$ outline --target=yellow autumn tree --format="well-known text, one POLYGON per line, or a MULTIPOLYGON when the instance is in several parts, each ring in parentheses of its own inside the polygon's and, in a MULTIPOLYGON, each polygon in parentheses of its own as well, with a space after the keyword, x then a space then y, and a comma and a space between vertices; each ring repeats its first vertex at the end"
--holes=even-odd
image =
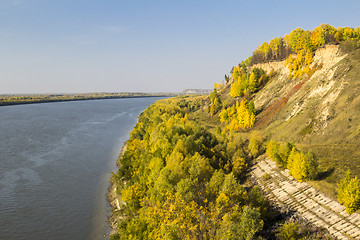
POLYGON ((337 188, 338 193, 337 197, 338 201, 346 207, 346 211, 350 214, 356 211, 360 208, 360 183, 358 177, 352 177, 351 172, 348 170, 346 174, 344 179, 342 179, 337 188))
POLYGON ((253 112, 250 113, 246 102, 244 99, 243 101, 241 101, 240 105, 237 109, 237 118, 240 125, 244 130, 249 128, 253 126, 255 121, 255 116, 253 112))
POLYGON ((301 182, 301 181, 314 179, 317 175, 318 171, 317 169, 318 167, 318 163, 314 156, 310 153, 305 153, 301 151, 298 151, 294 146, 293 148, 289 155, 287 163, 287 167, 290 171, 294 178, 301 182))
POLYGON ((241 80, 239 76, 238 78, 234 78, 234 82, 231 84, 230 95, 233 97, 238 97, 242 95, 241 86, 241 80))
POLYGON ((273 56, 275 59, 279 57, 280 53, 281 48, 282 50, 283 41, 281 37, 277 37, 279 38, 275 38, 271 40, 270 39, 269 46, 272 51, 273 56))

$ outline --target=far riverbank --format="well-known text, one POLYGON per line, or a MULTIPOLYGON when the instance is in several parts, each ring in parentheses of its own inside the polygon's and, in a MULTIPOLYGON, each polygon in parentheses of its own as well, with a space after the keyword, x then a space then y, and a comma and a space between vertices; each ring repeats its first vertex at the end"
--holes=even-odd
POLYGON ((178 95, 177 93, 148 93, 126 92, 120 93, 97 93, 75 94, 42 94, 20 95, 4 95, 0 96, 0 106, 16 105, 27 104, 45 103, 56 102, 81 101, 88 100, 112 99, 131 98, 157 97, 170 97, 178 95))

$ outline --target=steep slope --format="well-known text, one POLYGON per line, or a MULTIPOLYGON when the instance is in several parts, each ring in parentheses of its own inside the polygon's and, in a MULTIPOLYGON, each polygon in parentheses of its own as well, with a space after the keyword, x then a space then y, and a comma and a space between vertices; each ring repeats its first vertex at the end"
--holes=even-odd
POLYGON ((256 94, 254 100, 256 108, 259 113, 255 127, 265 135, 278 140, 294 142, 304 149, 313 151, 320 159, 323 167, 326 167, 329 173, 325 182, 332 183, 331 191, 334 195, 334 185, 348 168, 360 176, 360 140, 360 98, 359 94, 360 88, 360 48, 346 54, 339 49, 339 45, 328 45, 316 51, 311 68, 318 69, 311 76, 298 79, 291 79, 287 77, 289 73, 284 61, 280 62, 273 62, 254 65, 262 68, 269 73, 273 69, 276 73, 261 91, 256 94))

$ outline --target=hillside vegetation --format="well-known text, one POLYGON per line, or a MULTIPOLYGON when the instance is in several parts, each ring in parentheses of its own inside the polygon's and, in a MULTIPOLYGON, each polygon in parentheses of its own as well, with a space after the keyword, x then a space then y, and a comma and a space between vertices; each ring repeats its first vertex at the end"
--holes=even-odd
MULTIPOLYGON (((233 106, 234 99, 228 96, 242 79, 237 72, 240 68, 245 74, 256 69, 263 69, 266 77, 255 91, 245 92, 236 97, 238 101, 246 100, 254 102, 256 115, 256 119, 253 128, 238 133, 246 139, 252 131, 256 130, 269 140, 275 140, 294 143, 297 148, 305 152, 311 151, 319 162, 318 177, 311 183, 335 199, 337 195, 337 186, 348 169, 356 176, 360 176, 360 126, 359 114, 360 110, 360 75, 360 28, 335 28, 325 24, 311 31, 305 31, 301 29, 296 29, 277 42, 282 42, 280 49, 284 50, 281 55, 283 60, 276 54, 271 54, 273 44, 264 43, 254 51, 254 55, 233 68, 232 76, 224 86, 216 91, 221 93, 220 101, 229 103, 233 106), (295 68, 289 59, 302 59, 302 63, 295 68), (307 52, 308 58, 300 53, 303 50, 307 52), (321 36, 322 41, 314 41, 321 36)), ((220 111, 220 121, 222 116, 220 111)))
POLYGON ((339 201, 352 207, 350 212, 356 211, 360 204, 358 179, 350 174, 360 177, 360 121, 359 117, 360 103, 360 77, 360 28, 337 28, 327 25, 322 25, 312 31, 297 29, 287 35, 263 44, 255 50, 253 55, 233 68, 222 84, 216 84, 209 96, 188 96, 159 101, 140 114, 138 123, 131 133, 126 149, 118 161, 119 171, 112 176, 112 189, 109 196, 114 209, 111 221, 116 229, 112 239, 288 239, 330 239, 325 231, 292 220, 275 210, 248 177, 248 171, 254 159, 265 152, 283 168, 289 168, 292 175, 300 181, 308 181, 334 199, 340 191, 339 201))

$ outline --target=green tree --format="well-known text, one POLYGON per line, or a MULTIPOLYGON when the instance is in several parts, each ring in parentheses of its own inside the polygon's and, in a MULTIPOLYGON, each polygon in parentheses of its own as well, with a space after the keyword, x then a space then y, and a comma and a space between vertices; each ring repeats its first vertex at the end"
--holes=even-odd
POLYGON ((276 141, 272 140, 270 140, 267 144, 266 149, 266 153, 269 158, 274 161, 277 161, 278 155, 278 151, 279 145, 276 141))
POLYGON ((230 109, 232 108, 225 108, 227 109, 223 109, 219 114, 220 120, 222 122, 228 123, 231 119, 232 115, 230 113, 230 109))
POLYGON ((235 78, 234 77, 234 81, 231 85, 230 94, 232 97, 238 97, 242 96, 243 92, 241 88, 241 78, 239 77, 235 78))
POLYGON ((217 88, 216 85, 213 91, 212 90, 209 96, 211 102, 210 109, 209 107, 208 112, 210 112, 211 116, 214 116, 217 112, 221 110, 222 106, 221 100, 218 93, 217 92, 217 88))
POLYGON ((206 189, 209 195, 213 197, 217 196, 223 184, 225 177, 225 176, 222 169, 218 169, 220 170, 215 170, 215 171, 210 180, 206 185, 206 189))
POLYGON ((312 46, 310 38, 310 33, 311 32, 307 31, 302 30, 304 29, 298 28, 294 30, 288 35, 285 35, 285 38, 284 38, 286 45, 290 47, 293 51, 297 53, 301 50, 307 49, 312 50, 312 46))
POLYGON ((248 88, 250 92, 255 92, 257 90, 258 84, 258 80, 254 72, 251 72, 250 76, 249 77, 249 84, 248 82, 249 87, 250 88, 248 88))
POLYGON ((277 37, 279 38, 275 38, 271 40, 270 39, 269 46, 271 48, 273 56, 274 59, 278 59, 280 55, 280 52, 283 46, 281 45, 283 45, 283 41, 281 37, 277 37))
POLYGON ((263 220, 261 220, 261 216, 259 210, 255 208, 253 208, 246 206, 242 212, 237 230, 237 234, 239 234, 240 238, 240 239, 251 240, 257 232, 261 230, 263 226, 263 220))
POLYGON ((276 155, 276 160, 278 163, 279 164, 284 167, 287 167, 289 155, 294 146, 291 143, 287 142, 285 143, 279 143, 277 157, 276 155))
POLYGON ((222 218, 221 226, 217 234, 217 239, 227 240, 231 239, 232 240, 249 240, 254 239, 255 234, 261 230, 263 226, 263 220, 261 220, 260 213, 258 209, 247 206, 245 206, 242 212, 234 211, 230 213, 224 215, 223 220, 222 218))
POLYGON ((211 102, 213 103, 215 100, 215 99, 219 97, 218 93, 217 92, 216 88, 214 88, 213 92, 212 90, 209 96, 211 102))
POLYGON ((260 153, 261 151, 261 147, 263 140, 262 136, 261 136, 260 132, 256 131, 254 131, 251 135, 249 142, 248 148, 250 152, 253 157, 257 157, 260 153))
POLYGON ((240 156, 236 152, 232 159, 232 171, 237 178, 240 178, 244 176, 247 168, 247 164, 244 158, 240 156))
POLYGON ((302 239, 303 237, 300 233, 300 226, 298 223, 294 222, 286 222, 280 227, 278 229, 279 232, 276 235, 277 239, 282 240, 293 240, 302 239))

